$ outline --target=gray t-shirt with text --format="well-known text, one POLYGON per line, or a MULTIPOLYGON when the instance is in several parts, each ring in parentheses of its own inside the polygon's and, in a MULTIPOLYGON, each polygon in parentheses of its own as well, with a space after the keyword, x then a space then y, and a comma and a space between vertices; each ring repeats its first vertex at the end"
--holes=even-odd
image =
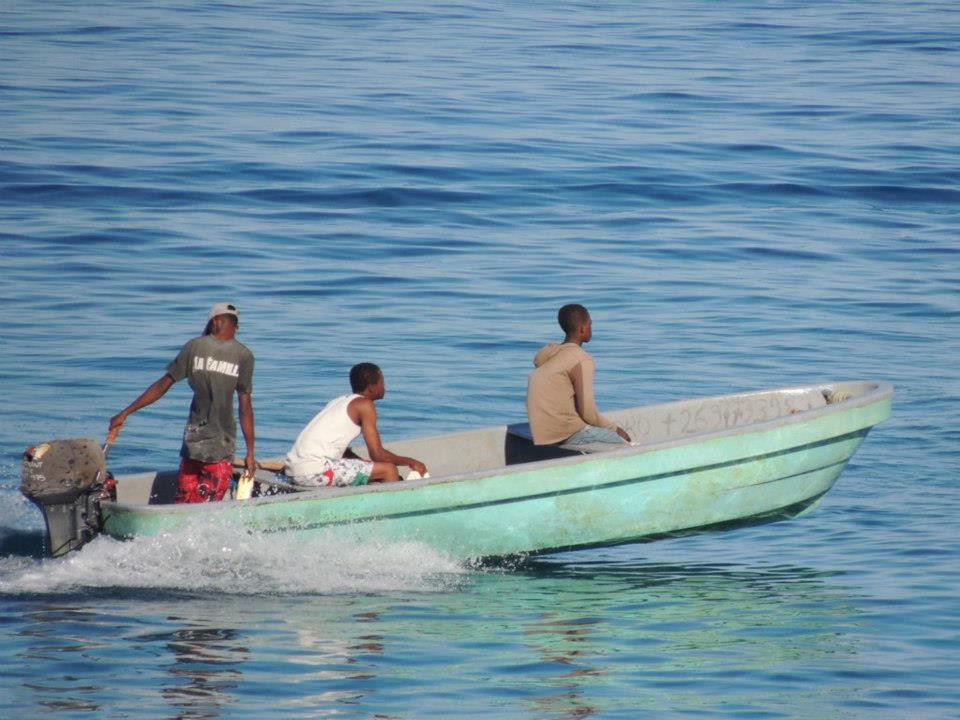
POLYGON ((234 339, 223 341, 209 335, 195 338, 187 342, 166 369, 175 382, 186 378, 194 393, 188 420, 184 431, 180 457, 206 462, 215 462, 233 457, 236 446, 236 424, 233 408, 233 393, 252 393, 254 358, 250 350, 234 339))

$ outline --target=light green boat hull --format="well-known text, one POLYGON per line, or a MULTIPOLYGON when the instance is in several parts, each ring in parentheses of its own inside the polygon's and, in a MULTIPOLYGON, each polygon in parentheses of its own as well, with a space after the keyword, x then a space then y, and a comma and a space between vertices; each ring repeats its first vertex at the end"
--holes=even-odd
POLYGON ((424 459, 433 478, 361 488, 326 489, 247 500, 198 505, 151 504, 125 501, 124 484, 135 494, 137 486, 171 483, 174 473, 120 477, 120 503, 103 503, 104 532, 117 538, 176 531, 188 522, 206 517, 259 532, 349 533, 352 540, 419 541, 450 555, 466 558, 491 557, 641 541, 793 517, 815 504, 831 487, 872 426, 890 416, 892 388, 884 383, 853 382, 801 387, 673 403, 610 413, 640 444, 609 452, 535 460, 539 453, 556 451, 539 449, 502 427, 389 443, 396 452, 424 459), (829 404, 824 397, 852 396, 829 404))

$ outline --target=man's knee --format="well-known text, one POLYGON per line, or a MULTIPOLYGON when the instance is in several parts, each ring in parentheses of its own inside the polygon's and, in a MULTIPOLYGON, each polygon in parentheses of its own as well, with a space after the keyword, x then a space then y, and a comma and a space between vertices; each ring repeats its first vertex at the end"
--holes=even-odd
POLYGON ((370 479, 373 481, 392 482, 399 480, 399 472, 395 464, 384 462, 375 462, 372 471, 370 479))

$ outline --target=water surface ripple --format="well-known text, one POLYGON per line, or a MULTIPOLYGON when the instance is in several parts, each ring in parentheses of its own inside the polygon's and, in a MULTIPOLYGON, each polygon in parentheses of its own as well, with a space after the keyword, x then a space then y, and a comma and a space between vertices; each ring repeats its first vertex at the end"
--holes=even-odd
MULTIPOLYGON (((689 718, 955 717, 960 703, 957 455, 960 345, 960 11, 952 2, 580 2, 232 3, 7 0, 0 12, 0 499, 0 716, 13 718, 328 717, 689 718), (885 379, 897 386, 893 418, 876 428, 818 509, 795 521, 717 535, 556 555, 506 566, 467 567, 417 545, 351 547, 331 536, 310 544, 201 525, 179 536, 120 542, 101 537, 76 556, 55 561, 41 557, 41 519, 18 492, 20 452, 50 437, 103 436, 109 418, 159 375, 184 341, 201 330, 207 306, 226 298, 242 308, 241 338, 255 353, 258 454, 279 456, 321 403, 344 390, 349 366, 370 359, 386 370, 389 392, 379 410, 385 440, 521 420, 526 373, 538 345, 558 338, 554 312, 565 301, 583 302, 594 312, 598 402, 605 408, 833 379, 885 379)), ((166 399, 131 418, 110 458, 115 471, 173 465, 190 392, 176 386, 166 399)))

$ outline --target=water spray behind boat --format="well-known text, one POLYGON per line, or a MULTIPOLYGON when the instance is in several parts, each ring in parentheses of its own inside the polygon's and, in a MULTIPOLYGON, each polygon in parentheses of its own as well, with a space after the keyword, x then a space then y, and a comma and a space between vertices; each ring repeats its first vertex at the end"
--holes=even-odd
POLYGON ((41 509, 46 525, 46 546, 52 556, 57 557, 80 547, 94 538, 102 527, 100 500, 111 495, 114 483, 106 468, 106 452, 109 445, 102 449, 93 438, 50 440, 27 449, 23 454, 21 492, 41 509))

